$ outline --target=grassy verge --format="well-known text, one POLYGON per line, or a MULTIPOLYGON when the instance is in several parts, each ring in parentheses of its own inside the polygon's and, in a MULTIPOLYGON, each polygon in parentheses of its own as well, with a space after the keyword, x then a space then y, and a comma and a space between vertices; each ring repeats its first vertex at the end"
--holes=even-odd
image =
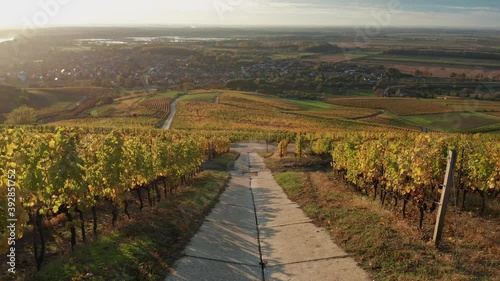
MULTIPOLYGON (((496 280, 500 274, 500 257, 498 253, 499 226, 497 216, 493 216, 481 218, 475 217, 469 212, 455 212, 452 207, 447 218, 449 222, 445 230, 445 239, 440 248, 435 248, 429 240, 429 229, 419 231, 411 214, 404 220, 389 208, 381 208, 380 202, 354 192, 332 173, 316 172, 288 172, 274 172, 275 178, 290 198, 299 204, 306 214, 314 220, 317 225, 326 228, 336 243, 353 256, 362 267, 371 273, 375 280, 496 280)), ((432 220, 433 215, 426 215, 432 220)))
POLYGON ((274 174, 274 176, 276 180, 289 196, 293 197, 299 195, 301 195, 300 194, 302 190, 302 186, 304 182, 303 175, 297 172, 281 172, 283 173, 278 173, 274 174))
POLYGON ((76 251, 71 257, 58 259, 44 266, 40 272, 35 275, 33 279, 40 280, 158 280, 163 278, 189 240, 196 232, 205 216, 214 205, 228 178, 226 173, 215 171, 204 171, 197 176, 191 186, 187 187, 179 193, 162 202, 154 208, 148 209, 134 216, 130 222, 118 229, 110 231, 101 235, 98 240, 76 251))

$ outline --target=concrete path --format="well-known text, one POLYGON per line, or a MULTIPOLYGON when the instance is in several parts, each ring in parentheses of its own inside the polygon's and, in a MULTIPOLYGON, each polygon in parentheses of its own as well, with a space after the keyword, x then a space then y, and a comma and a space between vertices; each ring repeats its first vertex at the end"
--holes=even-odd
POLYGON ((220 197, 220 201, 207 217, 200 230, 192 239, 184 251, 184 257, 176 262, 174 271, 167 277, 166 281, 183 280, 237 281, 242 280, 312 280, 316 281, 327 280, 368 280, 368 275, 356 265, 355 261, 331 241, 328 233, 312 224, 310 219, 305 216, 298 205, 289 200, 263 163, 263 159, 255 152, 267 148, 261 144, 238 144, 232 147, 241 154, 235 165, 235 171, 231 171, 231 179, 226 190, 220 197))
POLYGON ((170 110, 166 120, 163 126, 162 125, 162 130, 169 130, 171 126, 172 122, 176 112, 176 105, 182 96, 183 95, 181 95, 171 103, 170 108, 170 110))

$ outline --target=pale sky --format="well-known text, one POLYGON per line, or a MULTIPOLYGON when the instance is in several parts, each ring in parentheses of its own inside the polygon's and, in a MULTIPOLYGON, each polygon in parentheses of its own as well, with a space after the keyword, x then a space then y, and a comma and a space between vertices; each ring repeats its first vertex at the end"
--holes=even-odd
POLYGON ((500 28, 500 0, 327 0, 161 0, 0 0, 0 28, 21 28, 31 24, 37 27, 69 25, 128 25, 166 25, 173 24, 206 25, 287 25, 360 26, 378 25, 384 27, 410 26, 427 27, 481 27, 500 28))

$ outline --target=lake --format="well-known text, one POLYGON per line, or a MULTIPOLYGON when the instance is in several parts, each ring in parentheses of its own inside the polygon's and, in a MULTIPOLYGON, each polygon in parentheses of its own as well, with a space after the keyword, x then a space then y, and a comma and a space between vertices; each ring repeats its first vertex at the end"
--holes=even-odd
POLYGON ((0 38, 0 43, 11 41, 15 40, 13 39, 15 38, 0 38))

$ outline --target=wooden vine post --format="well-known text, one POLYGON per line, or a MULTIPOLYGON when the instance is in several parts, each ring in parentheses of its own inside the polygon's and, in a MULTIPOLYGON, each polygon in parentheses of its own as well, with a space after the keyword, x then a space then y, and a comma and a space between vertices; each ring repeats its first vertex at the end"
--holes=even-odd
POLYGON ((437 216, 433 239, 436 246, 438 245, 441 239, 444 226, 446 211, 449 200, 450 194, 450 190, 452 186, 454 171, 457 155, 456 150, 450 150, 447 160, 447 166, 446 171, 440 202, 438 209, 437 216))

